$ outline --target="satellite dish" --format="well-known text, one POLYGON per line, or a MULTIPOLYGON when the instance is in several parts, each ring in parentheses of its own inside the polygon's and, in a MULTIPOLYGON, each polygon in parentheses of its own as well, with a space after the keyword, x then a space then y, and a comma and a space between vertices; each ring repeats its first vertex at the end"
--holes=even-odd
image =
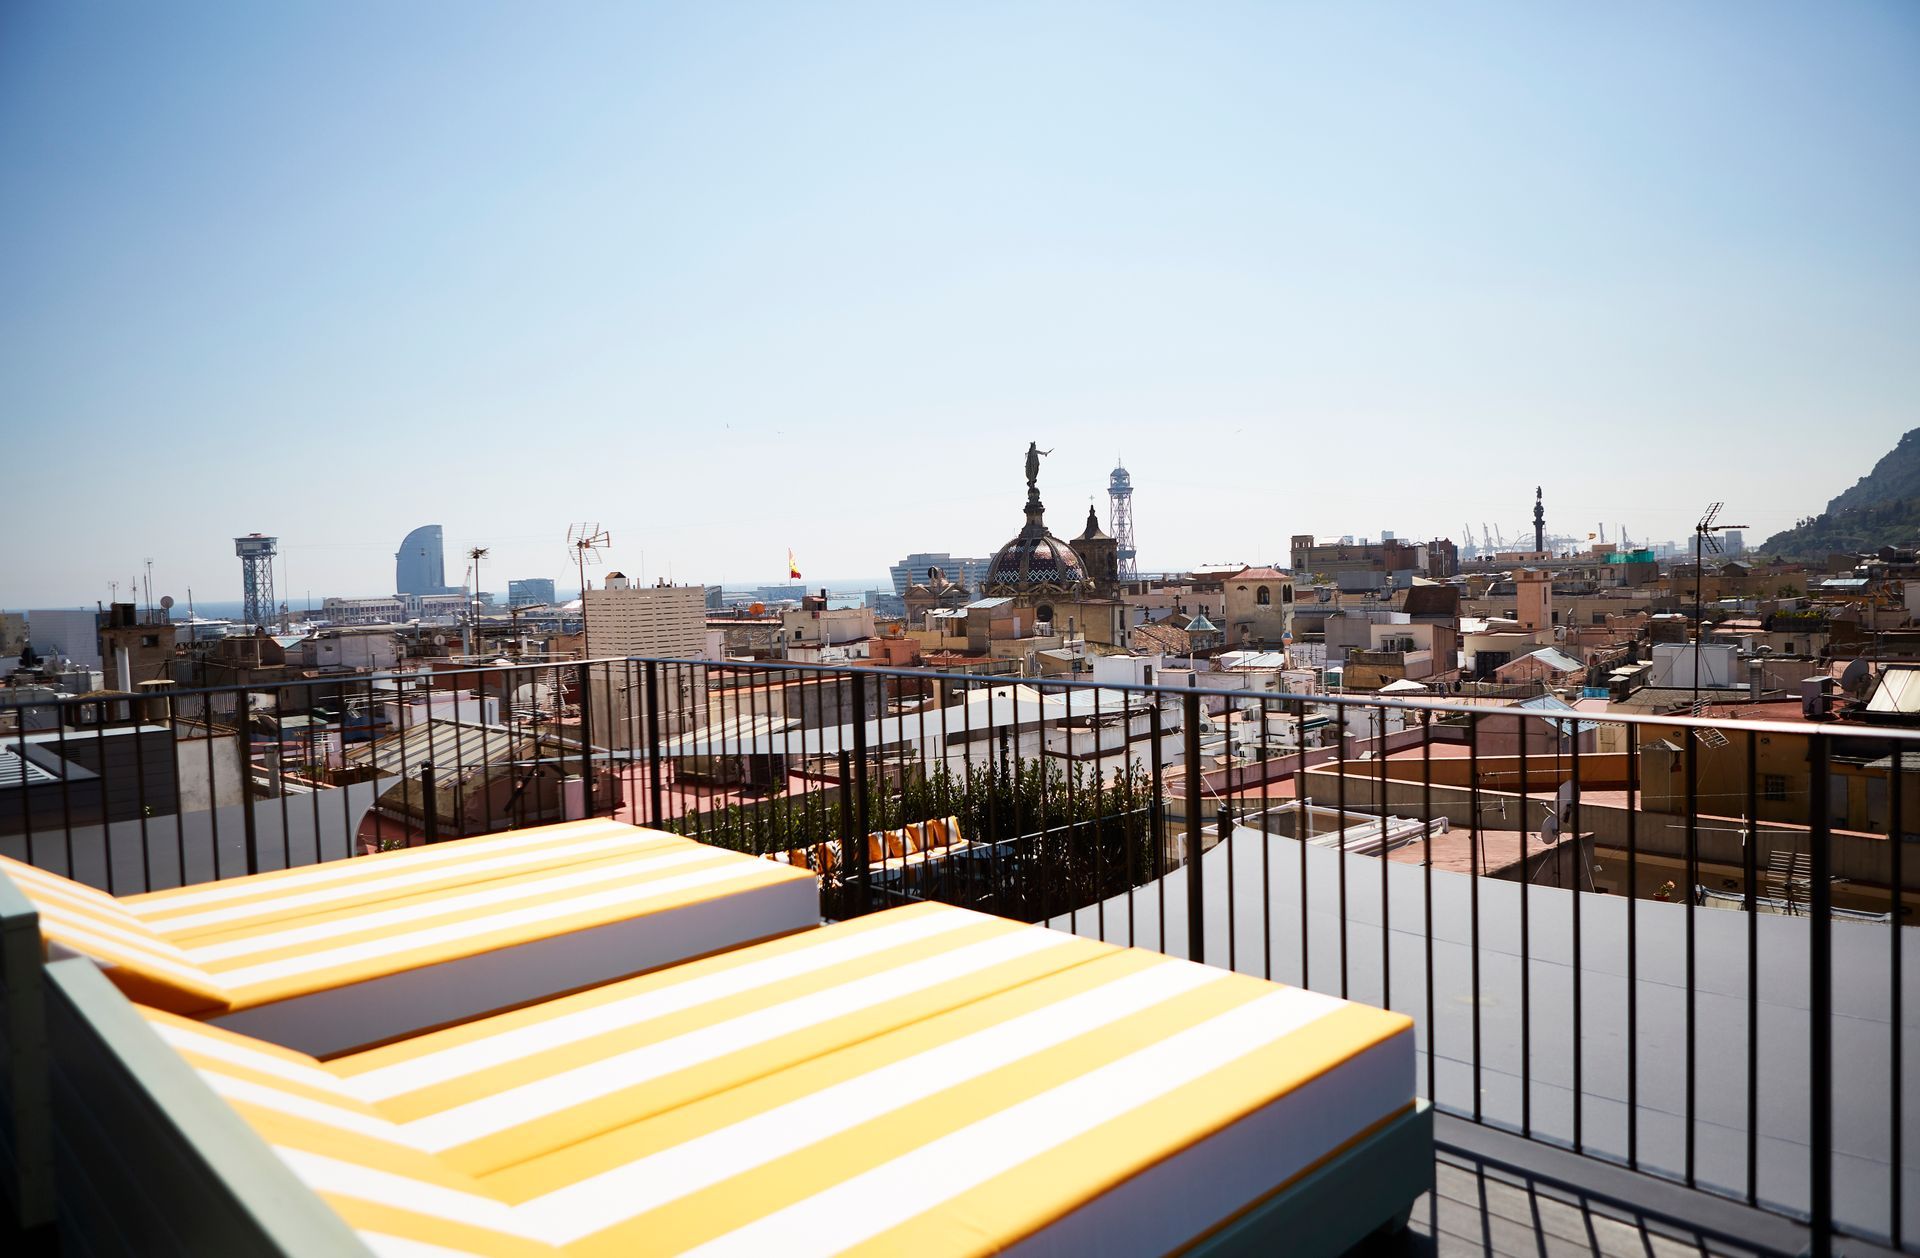
POLYGON ((1871 679, 1872 669, 1868 659, 1856 658, 1847 665, 1840 680, 1841 688, 1856 697, 1860 697, 1871 679))
POLYGON ((170 595, 163 595, 159 601, 159 604, 162 609, 171 609, 174 605, 174 598, 170 595))
POLYGON ((446 634, 436 633, 431 640, 434 646, 445 646, 447 642, 446 634))

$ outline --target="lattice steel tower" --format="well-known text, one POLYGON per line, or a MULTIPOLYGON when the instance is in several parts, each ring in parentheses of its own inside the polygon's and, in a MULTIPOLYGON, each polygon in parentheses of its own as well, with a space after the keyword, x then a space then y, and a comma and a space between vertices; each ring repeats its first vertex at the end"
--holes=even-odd
POLYGON ((1131 500, 1133 493, 1130 476, 1124 466, 1117 464, 1110 477, 1110 524, 1117 546, 1118 576, 1121 581, 1137 580, 1136 552, 1131 500))
POLYGON ((274 592, 273 563, 276 556, 277 539, 256 533, 235 539, 236 555, 240 558, 243 572, 244 622, 250 627, 270 628, 274 624, 277 610, 274 592))

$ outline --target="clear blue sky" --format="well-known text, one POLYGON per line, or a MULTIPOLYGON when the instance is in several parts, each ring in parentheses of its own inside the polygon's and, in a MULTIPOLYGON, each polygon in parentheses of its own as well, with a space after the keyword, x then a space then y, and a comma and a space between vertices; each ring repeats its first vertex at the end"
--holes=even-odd
POLYGON ((1280 559, 1293 532, 1459 536, 1463 522, 1521 525, 1542 482, 1553 526, 1679 536, 1709 498, 1761 535, 1820 507, 1920 420, 1920 5, 1884 4, 849 5, 83 4, 17 0, 0 9, 0 454, 11 535, 0 561, 0 606, 90 602, 152 557, 159 588, 236 598, 235 533, 278 533, 295 594, 387 592, 394 545, 414 523, 443 522, 450 548, 491 545, 487 586, 521 575, 561 576, 567 522, 602 521, 625 571, 715 582, 778 578, 789 546, 811 577, 876 575, 907 549, 988 552, 1019 526, 1025 443, 1056 447, 1041 481, 1058 531, 1074 533, 1118 452, 1134 472, 1143 567, 1280 559))

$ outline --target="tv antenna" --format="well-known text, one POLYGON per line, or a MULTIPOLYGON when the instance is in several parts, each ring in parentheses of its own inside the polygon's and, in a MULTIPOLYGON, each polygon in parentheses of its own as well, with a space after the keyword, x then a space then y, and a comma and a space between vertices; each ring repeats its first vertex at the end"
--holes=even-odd
POLYGON ((1717 554, 1723 553, 1715 534, 1720 532, 1747 529, 1746 525, 1716 523, 1717 519, 1724 506, 1723 502, 1716 501, 1710 504, 1695 528, 1695 571, 1696 585, 1693 675, 1693 698, 1692 715, 1699 716, 1701 711, 1700 682, 1701 646, 1704 636, 1703 591, 1703 559, 1707 551, 1717 554))
POLYGON ((463 652, 471 655, 477 635, 478 610, 480 605, 480 563, 490 553, 488 548, 476 546, 467 551, 470 560, 469 571, 471 583, 466 602, 466 632, 463 636, 463 652))
POLYGON ((586 566, 601 564, 600 553, 610 542, 610 535, 596 522, 586 522, 569 526, 567 541, 578 573, 582 620, 582 658, 591 658, 586 611, 587 585, 584 574, 586 566))

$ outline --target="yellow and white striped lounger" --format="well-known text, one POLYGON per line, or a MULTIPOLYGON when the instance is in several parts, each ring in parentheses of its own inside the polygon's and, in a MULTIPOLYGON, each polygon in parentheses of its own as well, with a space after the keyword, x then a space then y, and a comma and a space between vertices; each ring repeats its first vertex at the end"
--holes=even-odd
MULTIPOLYGON (((1391 1129, 1411 1131, 1425 1115, 1414 1098, 1414 1045, 1408 1018, 1203 966, 936 905, 916 905, 774 941, 326 1062, 165 1013, 145 1014, 160 1035, 372 1252, 389 1255, 971 1253, 1154 1254, 1218 1240, 1391 1129)), ((1380 1212, 1321 1222, 1341 1250, 1410 1202, 1431 1175, 1431 1147, 1401 1139, 1399 1177, 1348 1169, 1345 1191, 1380 1194, 1380 1212)))
POLYGON ((620 822, 589 819, 118 899, 48 872, 0 857, 0 868, 35 905, 50 952, 91 956, 133 999, 325 1056, 819 924, 817 886, 804 872, 620 822))

